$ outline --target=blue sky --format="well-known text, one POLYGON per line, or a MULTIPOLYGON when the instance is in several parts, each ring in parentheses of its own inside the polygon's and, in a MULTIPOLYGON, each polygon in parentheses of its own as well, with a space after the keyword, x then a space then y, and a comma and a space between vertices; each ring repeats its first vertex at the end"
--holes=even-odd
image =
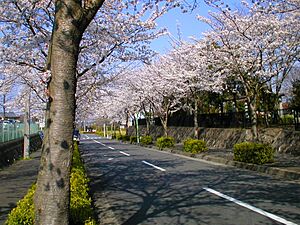
MULTIPOLYGON (((192 36, 196 37, 197 39, 201 39, 202 33, 209 29, 209 28, 205 23, 201 22, 197 19, 197 15, 207 16, 209 10, 213 11, 213 9, 205 4, 203 0, 198 0, 198 6, 191 14, 190 12, 186 13, 182 13, 180 9, 174 9, 169 12, 162 17, 157 20, 158 27, 162 28, 163 27, 167 28, 172 35, 176 38, 178 38, 177 24, 179 25, 181 33, 181 38, 184 40, 188 40, 192 36)), ((171 48, 170 42, 170 38, 166 36, 163 36, 152 42, 151 47, 155 50, 161 53, 167 53, 171 48)), ((231 0, 226 2, 226 4, 233 5, 237 6, 241 2, 238 0, 231 0)))

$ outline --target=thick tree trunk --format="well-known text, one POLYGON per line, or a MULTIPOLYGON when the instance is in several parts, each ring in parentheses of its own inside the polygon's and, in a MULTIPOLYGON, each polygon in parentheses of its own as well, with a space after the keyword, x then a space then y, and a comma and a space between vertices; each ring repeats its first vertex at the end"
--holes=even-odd
POLYGON ((35 205, 35 224, 52 225, 64 224, 65 225, 69 223, 69 179, 73 146, 72 134, 75 112, 76 67, 79 49, 79 45, 81 38, 81 34, 75 22, 69 6, 63 5, 59 7, 55 16, 55 24, 52 38, 51 59, 51 81, 49 85, 49 100, 47 108, 46 132, 42 148, 42 154, 40 168, 37 183, 37 188, 34 201, 35 205))

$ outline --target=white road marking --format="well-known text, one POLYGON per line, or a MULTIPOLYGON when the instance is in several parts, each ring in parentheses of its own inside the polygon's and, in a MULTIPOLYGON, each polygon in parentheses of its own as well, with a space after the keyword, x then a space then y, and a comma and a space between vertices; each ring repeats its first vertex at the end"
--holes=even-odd
POLYGON ((108 162, 109 161, 113 160, 113 158, 108 158, 108 162))
POLYGON ((122 154, 128 156, 129 156, 131 155, 127 153, 122 151, 118 151, 122 154))
POLYGON ((106 145, 98 141, 94 140, 93 141, 104 146, 106 146, 106 145))
POLYGON ((166 170, 160 167, 154 165, 146 161, 142 161, 143 163, 155 168, 161 171, 166 171, 166 170))
POLYGON ((205 190, 220 197, 228 200, 253 211, 269 218, 286 225, 296 225, 298 224, 289 221, 273 214, 260 209, 243 202, 226 195, 213 189, 209 188, 202 188, 205 190))
POLYGON ((109 146, 107 147, 111 149, 114 150, 114 148, 109 146))

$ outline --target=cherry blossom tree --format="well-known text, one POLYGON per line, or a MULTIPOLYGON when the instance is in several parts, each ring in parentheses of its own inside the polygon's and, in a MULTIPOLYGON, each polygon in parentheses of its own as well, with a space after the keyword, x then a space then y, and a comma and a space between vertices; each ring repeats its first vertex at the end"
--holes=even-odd
POLYGON ((183 42, 169 54, 170 60, 173 64, 176 69, 176 76, 181 85, 183 89, 182 98, 186 99, 184 103, 184 108, 187 108, 194 117, 194 137, 197 138, 199 137, 199 133, 198 114, 199 111, 198 107, 201 101, 201 93, 208 92, 220 92, 223 87, 225 75, 223 70, 221 69, 216 70, 214 67, 214 57, 210 50, 210 46, 208 46, 204 40, 200 40, 194 43, 185 43, 183 42))
POLYGON ((177 6, 177 2, 169 1, 165 3, 150 1, 144 4, 137 1, 132 2, 95 0, 89 1, 79 1, 69 0, 53 1, 49 0, 37 1, 28 0, 24 1, 4 0, 1 4, 0 15, 1 37, 1 59, 10 74, 21 75, 26 84, 35 89, 37 94, 46 93, 41 98, 47 102, 46 111, 46 128, 42 154, 40 170, 38 178, 35 199, 35 224, 68 224, 69 194, 69 177, 72 148, 72 132, 75 115, 75 96, 76 88, 80 89, 87 88, 89 83, 96 86, 102 83, 103 66, 98 66, 104 63, 114 68, 108 57, 116 58, 121 61, 134 59, 138 57, 146 60, 150 53, 146 43, 160 33, 147 31, 155 28, 154 20, 171 8, 177 6))
POLYGON ((234 75, 236 79, 242 82, 246 95, 250 110, 252 125, 252 132, 254 140, 258 138, 257 129, 257 117, 256 113, 261 90, 269 84, 275 84, 277 88, 276 93, 281 89, 281 84, 292 66, 293 66, 299 56, 299 34, 296 35, 295 30, 298 24, 290 20, 288 15, 280 16, 277 14, 259 10, 256 4, 255 4, 247 14, 229 9, 228 7, 216 6, 219 11, 210 14, 210 18, 199 18, 203 21, 207 23, 211 26, 212 30, 206 34, 206 39, 210 41, 217 59, 216 66, 222 68, 229 74, 234 75))

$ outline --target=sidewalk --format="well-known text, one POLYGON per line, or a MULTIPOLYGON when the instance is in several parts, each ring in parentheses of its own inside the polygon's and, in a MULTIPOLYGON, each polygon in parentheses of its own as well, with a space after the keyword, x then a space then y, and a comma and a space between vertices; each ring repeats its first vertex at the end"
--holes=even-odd
POLYGON ((182 144, 176 145, 174 149, 169 149, 170 152, 187 156, 191 157, 198 158, 214 162, 233 166, 246 169, 268 174, 278 178, 282 178, 290 180, 295 180, 300 182, 300 156, 293 156, 289 154, 281 153, 275 153, 274 162, 269 164, 261 165, 252 164, 233 161, 233 153, 232 149, 210 149, 206 152, 198 154, 194 154, 188 153, 182 151, 182 144))
POLYGON ((29 187, 36 181, 40 159, 41 150, 36 151, 38 152, 34 152, 30 155, 31 159, 29 160, 20 160, 16 162, 12 165, 8 167, 3 168, 0 172, 0 222, 1 225, 5 222, 9 213, 16 205, 19 200, 22 199, 27 192, 29 187))

